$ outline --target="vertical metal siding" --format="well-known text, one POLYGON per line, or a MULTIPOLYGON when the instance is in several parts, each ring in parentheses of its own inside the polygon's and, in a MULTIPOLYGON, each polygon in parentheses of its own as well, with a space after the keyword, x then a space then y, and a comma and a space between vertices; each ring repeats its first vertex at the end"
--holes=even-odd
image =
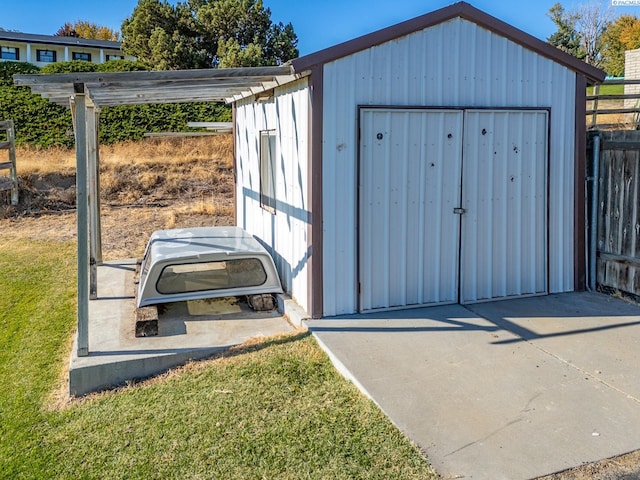
POLYGON ((357 234, 355 229, 357 213, 356 172, 358 134, 357 129, 357 105, 382 105, 448 107, 550 107, 549 230, 549 292, 571 291, 573 287, 573 185, 575 113, 575 73, 508 40, 465 20, 455 19, 358 53, 324 65, 323 139, 324 275, 324 314, 331 315, 356 312, 357 306, 357 234))
POLYGON ((309 220, 309 207, 306 181, 308 160, 308 82, 304 79, 276 89, 273 100, 262 103, 247 99, 237 103, 236 120, 239 127, 236 132, 237 158, 237 213, 238 225, 257 237, 268 246, 273 256, 285 289, 304 309, 308 309, 307 300, 307 228, 309 220), (261 130, 276 130, 276 146, 277 160, 276 181, 276 213, 272 214, 260 207, 259 192, 259 134, 261 130))

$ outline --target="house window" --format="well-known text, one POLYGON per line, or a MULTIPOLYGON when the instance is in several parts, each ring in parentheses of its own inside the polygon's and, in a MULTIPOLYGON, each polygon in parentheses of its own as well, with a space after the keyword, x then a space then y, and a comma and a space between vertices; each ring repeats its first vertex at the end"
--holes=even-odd
POLYGON ((37 50, 37 61, 40 62, 45 62, 49 63, 56 62, 56 52, 52 50, 37 50))
POLYGON ((90 53, 78 52, 72 52, 72 60, 81 60, 90 62, 91 60, 91 55, 90 53))
POLYGON ((8 47, 2 46, 4 47, 0 47, 0 57, 1 59, 10 60, 19 60, 19 48, 13 47, 8 47))
POLYGON ((260 131, 260 197, 261 207, 275 214, 276 200, 276 132, 272 130, 268 131, 260 131))
POLYGON ((122 55, 106 55, 106 59, 107 61, 114 60, 124 60, 124 56, 122 55))

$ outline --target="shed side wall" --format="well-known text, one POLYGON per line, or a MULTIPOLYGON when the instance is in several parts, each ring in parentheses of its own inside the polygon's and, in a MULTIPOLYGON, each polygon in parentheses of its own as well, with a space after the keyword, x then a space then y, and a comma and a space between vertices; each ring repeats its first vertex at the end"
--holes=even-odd
POLYGON ((323 239, 324 311, 325 316, 356 312, 357 308, 357 182, 356 170, 358 149, 357 105, 422 106, 433 107, 550 108, 549 211, 549 292, 571 291, 574 287, 574 151, 576 75, 573 71, 472 23, 458 18, 326 64, 324 68, 323 133, 323 191, 324 235, 323 239))
POLYGON ((235 140, 237 169, 236 211, 237 225, 259 238, 273 256, 284 288, 305 310, 309 310, 307 295, 307 229, 309 222, 309 211, 307 182, 308 148, 308 81, 304 79, 275 89, 273 98, 264 102, 257 102, 251 97, 238 102, 236 106, 236 136, 235 140), (260 206, 260 172, 259 168, 260 134, 264 130, 275 130, 277 163, 276 178, 276 204, 275 213, 271 213, 260 206))

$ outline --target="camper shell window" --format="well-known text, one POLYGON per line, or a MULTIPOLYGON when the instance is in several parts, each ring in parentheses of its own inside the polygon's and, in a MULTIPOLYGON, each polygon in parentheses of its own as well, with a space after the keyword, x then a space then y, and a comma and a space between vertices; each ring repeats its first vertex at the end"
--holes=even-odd
POLYGON ((162 294, 169 294, 248 287, 254 287, 264 284, 267 279, 267 275, 260 261, 253 258, 195 263, 169 265, 163 268, 156 286, 158 292, 162 294))

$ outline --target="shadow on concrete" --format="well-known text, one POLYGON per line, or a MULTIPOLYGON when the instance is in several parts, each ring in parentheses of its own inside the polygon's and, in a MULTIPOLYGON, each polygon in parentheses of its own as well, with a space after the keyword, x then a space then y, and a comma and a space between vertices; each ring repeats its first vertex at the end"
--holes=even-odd
POLYGON ((313 325, 312 332, 336 332, 341 331, 378 333, 483 331, 488 332, 507 331, 519 337, 492 342, 497 345, 548 338, 599 332, 640 325, 640 306, 625 303, 602 294, 587 292, 515 299, 466 305, 460 306, 467 311, 469 315, 461 314, 457 309, 455 319, 440 311, 439 306, 361 314, 333 316, 313 325), (544 319, 551 320, 558 331, 547 332, 534 330, 536 324, 544 323, 544 319), (400 326, 398 320, 422 319, 429 318, 429 325, 420 325, 400 326), (626 322, 616 321, 622 317, 634 320, 626 322), (370 326, 377 320, 384 321, 380 325, 370 326), (357 319, 365 321, 362 326, 358 325, 357 319), (480 321, 479 316, 488 322, 480 321), (585 328, 584 324, 592 324, 585 328))

